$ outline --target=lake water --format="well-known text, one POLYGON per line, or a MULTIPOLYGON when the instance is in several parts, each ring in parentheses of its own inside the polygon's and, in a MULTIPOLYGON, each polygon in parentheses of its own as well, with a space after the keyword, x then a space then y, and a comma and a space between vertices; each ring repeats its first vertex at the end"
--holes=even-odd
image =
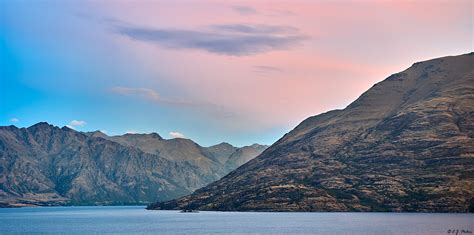
POLYGON ((54 207, 32 208, 0 208, 0 234, 21 234, 28 233, 33 234, 50 233, 83 234, 121 233, 128 234, 269 234, 410 234, 454 234, 447 231, 458 229, 459 234, 469 234, 460 232, 470 230, 474 235, 474 214, 388 213, 287 213, 253 212, 215 212, 181 213, 177 211, 146 211, 144 207, 132 206, 123 206, 119 207, 54 207))

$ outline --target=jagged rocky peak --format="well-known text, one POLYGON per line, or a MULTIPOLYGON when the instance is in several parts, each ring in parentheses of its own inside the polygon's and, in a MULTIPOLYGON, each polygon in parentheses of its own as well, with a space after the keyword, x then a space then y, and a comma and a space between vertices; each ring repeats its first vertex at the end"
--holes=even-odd
POLYGON ((46 129, 54 128, 54 126, 46 122, 39 122, 35 124, 27 128, 27 129, 31 130, 46 129))
POLYGON ((20 129, 16 126, 14 125, 11 125, 7 126, 0 126, 1 129, 7 129, 11 130, 20 129))

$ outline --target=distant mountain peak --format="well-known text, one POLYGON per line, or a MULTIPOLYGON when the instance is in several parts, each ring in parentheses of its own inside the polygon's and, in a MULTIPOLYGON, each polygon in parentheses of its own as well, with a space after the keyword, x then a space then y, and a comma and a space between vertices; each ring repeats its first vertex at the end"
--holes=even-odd
POLYGON ((234 147, 234 146, 227 142, 222 142, 220 143, 209 147, 234 147))
POLYGON ((108 135, 99 130, 95 130, 97 131, 87 132, 83 133, 85 134, 92 137, 98 137, 105 138, 109 137, 108 135))
POLYGON ((27 128, 25 128, 31 132, 37 133, 44 132, 49 132, 55 129, 59 129, 61 128, 52 125, 46 122, 39 122, 27 128))
POLYGON ((164 139, 158 134, 159 133, 153 132, 148 135, 152 136, 154 138, 160 139, 164 139))
POLYGON ((268 147, 268 145, 264 145, 256 143, 253 144, 249 146, 252 147, 257 148, 262 147, 268 147))
POLYGON ((54 126, 52 125, 47 122, 39 122, 35 124, 29 127, 29 128, 44 127, 50 127, 54 126))
POLYGON ((163 138, 157 133, 154 132, 150 133, 127 133, 122 136, 133 137, 149 137, 158 139, 163 140, 163 138))
POLYGON ((67 126, 64 126, 60 129, 68 131, 70 130, 74 130, 73 129, 67 126))

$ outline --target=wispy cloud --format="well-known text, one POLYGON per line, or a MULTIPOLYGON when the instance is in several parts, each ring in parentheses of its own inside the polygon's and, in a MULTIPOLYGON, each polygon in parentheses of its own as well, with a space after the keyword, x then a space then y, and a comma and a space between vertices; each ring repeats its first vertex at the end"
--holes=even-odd
POLYGON ((15 123, 16 123, 20 121, 18 118, 12 118, 8 121, 15 123))
POLYGON ((148 99, 154 101, 160 101, 161 99, 159 94, 155 91, 151 89, 143 88, 138 88, 120 87, 115 87, 111 88, 111 91, 117 94, 131 96, 137 96, 148 99))
POLYGON ((277 73, 281 73, 285 71, 280 68, 272 66, 260 65, 257 66, 253 66, 253 68, 256 73, 264 74, 277 73))
POLYGON ((215 119, 221 120, 225 120, 236 119, 239 115, 236 113, 228 110, 226 107, 212 103, 195 100, 190 101, 186 100, 178 100, 166 98, 161 97, 158 92, 154 90, 146 88, 115 87, 111 87, 110 91, 117 95, 133 97, 159 104, 169 105, 187 109, 189 111, 191 111, 195 114, 202 114, 215 119))
POLYGON ((157 103, 168 104, 172 105, 193 106, 198 105, 197 103, 188 101, 180 100, 165 98, 161 97, 159 93, 153 89, 143 88, 120 87, 112 87, 111 90, 114 93, 119 95, 126 96, 135 97, 144 99, 157 103))
POLYGON ((231 6, 231 9, 237 12, 242 15, 248 15, 257 14, 257 10, 256 9, 252 7, 239 5, 234 5, 236 6, 231 6))
POLYGON ((289 26, 277 25, 253 24, 255 25, 237 24, 220 24, 218 25, 212 25, 209 27, 219 31, 228 32, 238 33, 255 34, 297 34, 300 32, 297 28, 289 26))
POLYGON ((179 132, 169 132, 169 135, 173 138, 186 138, 185 135, 179 132))
POLYGON ((295 13, 291 11, 288 10, 274 9, 269 11, 271 12, 267 15, 270 16, 279 17, 286 16, 295 15, 295 13))
POLYGON ((121 25, 116 27, 117 33, 124 35, 136 40, 154 43, 167 48, 178 49, 197 49, 216 54, 238 56, 247 56, 275 50, 286 50, 300 43, 309 37, 302 34, 294 27, 274 25, 254 25, 232 24, 225 24, 223 25, 211 25, 201 30, 171 29, 164 29, 128 26, 121 25))

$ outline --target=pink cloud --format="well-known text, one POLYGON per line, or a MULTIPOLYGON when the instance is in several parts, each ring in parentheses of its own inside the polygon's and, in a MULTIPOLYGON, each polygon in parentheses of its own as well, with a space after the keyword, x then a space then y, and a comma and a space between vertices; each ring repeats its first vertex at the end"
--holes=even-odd
MULTIPOLYGON (((273 2, 271 6, 263 2, 242 2, 231 4, 210 1, 199 4, 188 4, 165 2, 150 2, 139 4, 124 2, 104 5, 103 12, 113 18, 148 29, 176 29, 188 32, 196 32, 217 25, 239 25, 241 30, 250 30, 252 25, 284 25, 310 37, 301 44, 284 50, 266 50, 262 53, 252 53, 248 56, 237 57, 224 53, 215 53, 211 50, 190 50, 184 46, 178 50, 115 35, 115 42, 130 52, 132 58, 140 63, 153 74, 160 74, 160 78, 147 80, 158 88, 163 81, 179 88, 174 94, 194 102, 216 105, 238 115, 218 117, 214 123, 232 128, 271 128, 275 126, 292 126, 308 116, 336 108, 343 108, 376 82, 404 69, 417 61, 452 54, 461 54, 472 50, 472 4, 468 1, 422 1, 418 2, 372 1, 321 1, 273 2), (264 76, 255 71, 256 66, 265 66, 274 70, 264 76), (238 14, 232 6, 246 6, 251 14, 238 14)), ((116 92, 128 95, 138 95, 153 100, 163 100, 156 92, 143 88, 136 90, 117 88, 116 92)), ((195 39, 202 34, 186 34, 195 39)))

